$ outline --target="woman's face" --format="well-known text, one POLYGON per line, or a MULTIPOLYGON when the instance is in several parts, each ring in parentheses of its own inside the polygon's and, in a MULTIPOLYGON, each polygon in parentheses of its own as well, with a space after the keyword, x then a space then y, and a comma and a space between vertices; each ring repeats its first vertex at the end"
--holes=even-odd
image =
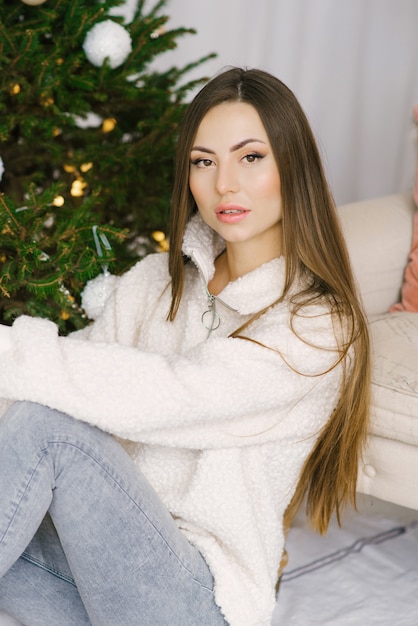
POLYGON ((282 216, 282 203, 280 177, 272 149, 265 129, 255 108, 250 104, 238 102, 226 102, 212 108, 201 121, 190 155, 190 189, 203 220, 226 240, 227 248, 246 245, 250 254, 259 255, 262 263, 264 257, 273 258, 281 254, 282 238, 281 220, 282 216))

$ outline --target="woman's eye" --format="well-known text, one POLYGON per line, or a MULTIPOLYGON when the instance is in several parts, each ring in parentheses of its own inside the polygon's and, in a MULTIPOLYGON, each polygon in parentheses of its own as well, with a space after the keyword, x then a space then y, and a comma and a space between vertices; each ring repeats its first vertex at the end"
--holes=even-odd
POLYGON ((198 158, 193 160, 192 161, 192 165, 202 168, 209 167, 212 163, 213 162, 209 159, 205 158, 198 158))
POLYGON ((263 158, 263 155, 262 155, 258 153, 253 153, 245 155, 244 160, 248 163, 253 163, 263 158))

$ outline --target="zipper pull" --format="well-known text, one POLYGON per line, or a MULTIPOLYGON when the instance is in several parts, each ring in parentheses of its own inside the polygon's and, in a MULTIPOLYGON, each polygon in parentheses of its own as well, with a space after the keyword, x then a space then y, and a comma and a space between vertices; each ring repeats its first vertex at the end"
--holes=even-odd
POLYGON ((201 318, 201 322, 204 328, 208 330, 207 338, 209 338, 211 332, 219 327, 220 323, 220 317, 216 310, 216 300, 214 295, 210 293, 206 286, 206 288, 208 299, 208 309, 202 314, 201 318))

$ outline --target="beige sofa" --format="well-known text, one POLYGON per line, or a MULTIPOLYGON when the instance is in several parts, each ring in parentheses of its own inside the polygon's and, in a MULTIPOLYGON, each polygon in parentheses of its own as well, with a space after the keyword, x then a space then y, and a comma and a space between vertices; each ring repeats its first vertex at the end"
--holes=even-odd
POLYGON ((399 300, 404 272, 412 242, 414 206, 411 194, 390 196, 358 202, 339 207, 339 212, 353 267, 370 323, 373 352, 372 391, 373 396, 369 444, 359 470, 358 491, 410 508, 418 509, 418 313, 388 313, 389 306, 399 300))

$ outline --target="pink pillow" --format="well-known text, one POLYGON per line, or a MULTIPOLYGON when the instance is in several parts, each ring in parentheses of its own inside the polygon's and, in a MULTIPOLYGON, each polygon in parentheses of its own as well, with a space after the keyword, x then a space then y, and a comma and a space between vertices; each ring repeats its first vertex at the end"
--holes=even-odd
MULTIPOLYGON (((414 188, 414 200, 418 208, 418 152, 417 150, 416 167, 415 183, 414 188)), ((418 104, 414 106, 413 113, 415 121, 415 122, 417 126, 417 134, 418 132, 418 104)), ((417 136, 417 149, 418 147, 418 134, 417 136)))
POLYGON ((408 264, 405 271, 404 280, 401 293, 401 302, 395 304, 390 307, 390 312, 405 311, 418 312, 418 211, 416 211, 414 217, 414 227, 412 248, 409 257, 408 264))
MULTIPOLYGON (((401 311, 405 311, 418 312, 418 210, 414 217, 413 241, 408 263, 405 271, 404 280, 401 293, 401 302, 395 304, 390 307, 390 312, 401 311)), ((415 203, 418 208, 418 155, 417 153, 416 166, 416 173, 413 194, 415 203)), ((418 128, 418 103, 413 110, 414 118, 418 128)))

